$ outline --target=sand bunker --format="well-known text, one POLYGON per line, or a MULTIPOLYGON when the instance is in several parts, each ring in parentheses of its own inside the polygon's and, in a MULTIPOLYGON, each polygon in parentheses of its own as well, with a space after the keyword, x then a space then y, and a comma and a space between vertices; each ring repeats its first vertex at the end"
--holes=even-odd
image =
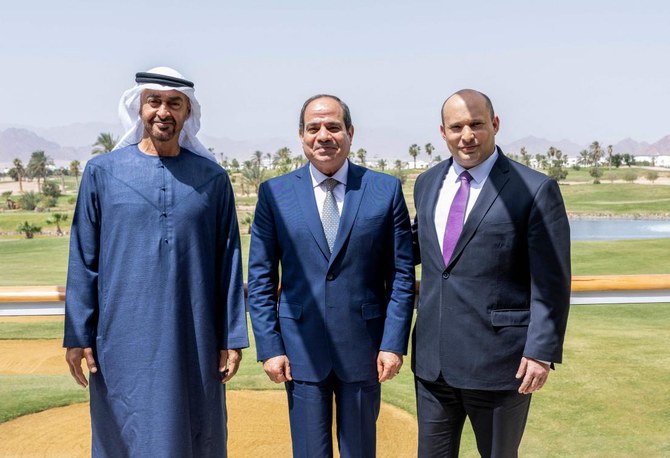
MULTIPOLYGON (((15 457, 90 457, 90 429, 88 404, 76 404, 21 417, 0 425, 0 455, 15 457)), ((229 455, 234 458, 291 457, 291 449, 286 396, 284 391, 231 391, 227 393, 229 440, 229 455)), ((0 340, 0 374, 8 375, 29 374, 68 374, 60 340, 0 340)), ((414 417, 402 410, 383 403, 378 423, 378 457, 408 457, 416 455, 416 437, 417 429, 414 417)))

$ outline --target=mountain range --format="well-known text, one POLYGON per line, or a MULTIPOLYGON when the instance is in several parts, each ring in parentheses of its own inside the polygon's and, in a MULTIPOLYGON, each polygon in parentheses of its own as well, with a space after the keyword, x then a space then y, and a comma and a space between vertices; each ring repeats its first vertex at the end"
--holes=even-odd
MULTIPOLYGON (((16 157, 27 163, 33 151, 43 150, 59 166, 64 166, 74 159, 84 162, 91 158, 92 145, 100 132, 109 132, 118 138, 122 131, 121 125, 91 122, 73 124, 65 126, 49 128, 0 124, 0 166, 8 167, 16 157)), ((245 160, 250 158, 254 151, 273 152, 287 145, 297 154, 301 149, 297 138, 271 138, 252 140, 236 140, 225 137, 217 137, 205 134, 199 137, 207 147, 212 148, 217 157, 224 152, 227 159, 245 160)), ((407 133, 399 133, 393 138, 386 133, 382 135, 365 137, 362 145, 367 149, 369 161, 379 158, 409 160, 407 150, 411 140, 407 133)), ((506 153, 511 154, 518 153, 523 146, 532 155, 545 154, 551 145, 571 157, 578 156, 581 150, 588 149, 589 145, 581 145, 567 139, 553 141, 533 136, 529 136, 501 146, 506 153)), ((631 138, 626 138, 613 145, 613 152, 618 153, 627 153, 639 156, 670 155, 670 134, 653 143, 639 142, 631 138)), ((435 145, 436 149, 432 156, 440 155, 445 158, 448 154, 444 145, 435 145)), ((606 152, 607 144, 600 144, 606 152)), ((425 159, 423 151, 419 157, 425 159)), ((351 148, 357 150, 357 145, 351 148)))

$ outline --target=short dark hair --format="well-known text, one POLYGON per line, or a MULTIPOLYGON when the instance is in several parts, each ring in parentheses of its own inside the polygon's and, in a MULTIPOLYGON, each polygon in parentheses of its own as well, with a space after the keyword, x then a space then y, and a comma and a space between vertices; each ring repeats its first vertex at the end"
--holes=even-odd
POLYGON ((457 95, 460 96, 467 94, 477 94, 484 98, 486 105, 488 108, 490 113, 491 119, 494 119, 495 115, 494 109, 491 101, 489 97, 485 94, 479 91, 471 89, 462 89, 447 97, 444 101, 441 107, 440 113, 442 124, 444 124, 444 116, 443 111, 446 104, 452 97, 457 95))
POLYGON ((303 105, 300 113, 299 124, 299 132, 303 134, 305 124, 304 117, 307 106, 312 102, 320 98, 330 98, 338 102, 343 111, 343 118, 346 130, 349 131, 352 125, 352 122, 349 107, 341 99, 336 96, 328 94, 318 94, 309 98, 305 101, 303 105))

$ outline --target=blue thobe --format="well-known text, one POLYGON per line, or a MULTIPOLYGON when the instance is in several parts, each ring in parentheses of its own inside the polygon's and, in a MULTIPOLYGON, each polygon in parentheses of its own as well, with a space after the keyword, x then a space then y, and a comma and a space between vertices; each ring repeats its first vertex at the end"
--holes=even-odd
POLYGON ((218 373, 219 349, 247 348, 248 342, 244 304, 240 241, 233 194, 229 178, 220 166, 183 148, 177 157, 162 157, 146 155, 134 145, 89 160, 83 174, 72 227, 66 298, 65 347, 93 347, 99 372, 90 376, 90 390, 94 456, 175 457, 226 456, 226 426, 225 393, 218 373))

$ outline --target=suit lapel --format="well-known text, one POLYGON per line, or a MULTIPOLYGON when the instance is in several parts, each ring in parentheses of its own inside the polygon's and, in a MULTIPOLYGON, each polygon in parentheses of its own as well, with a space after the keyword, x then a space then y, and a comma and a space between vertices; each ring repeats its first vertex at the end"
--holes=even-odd
POLYGON ((509 165, 508 160, 499 148, 499 156, 490 172, 486 182, 483 187, 478 198, 465 223, 461 234, 454 249, 452 257, 448 267, 452 266, 459 257, 464 248, 474 235, 476 230, 509 179, 509 165))
POLYGON ((358 212, 366 185, 362 178, 366 170, 350 162, 347 177, 347 182, 343 207, 343 211, 341 216, 337 235, 330 260, 331 264, 341 250, 351 231, 358 212))
POLYGON ((307 225, 322 253, 328 260, 330 253, 318 210, 315 199, 311 176, 308 164, 296 172, 295 177, 294 187, 297 199, 307 225))

